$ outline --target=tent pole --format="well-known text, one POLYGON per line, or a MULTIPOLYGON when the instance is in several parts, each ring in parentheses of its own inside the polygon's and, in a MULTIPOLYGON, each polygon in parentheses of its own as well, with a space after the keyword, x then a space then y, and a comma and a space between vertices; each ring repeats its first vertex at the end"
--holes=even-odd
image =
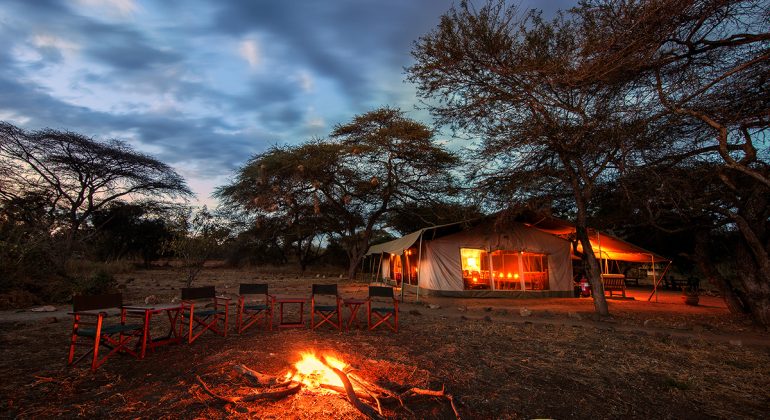
POLYGON ((655 283, 655 287, 654 285, 653 293, 655 294, 656 300, 656 304, 658 301, 657 288, 657 284, 658 282, 656 276, 656 271, 654 255, 651 255, 652 266, 653 272, 653 276, 655 283))
MULTIPOLYGON (((403 258, 406 256, 402 253, 403 254, 397 257, 400 259, 401 265, 402 277, 401 282, 400 301, 403 302, 404 300, 404 288, 405 290, 404 283, 404 263, 403 258)), ((396 279, 396 283, 398 286, 398 282, 396 279)))
MULTIPOLYGON (((651 295, 648 297, 648 301, 650 301, 653 294, 655 294, 656 298, 656 302, 658 301, 657 299, 657 295, 656 291, 657 287, 667 273, 667 272, 672 264, 670 260, 668 264, 661 275, 659 279, 656 280, 654 276, 654 282, 655 286, 653 291, 651 295)), ((653 269, 653 273, 655 273, 654 267, 653 269)), ((654 261, 654 256, 653 259, 654 261)))
POLYGON ((495 279, 493 275, 492 251, 492 249, 490 245, 488 248, 488 263, 489 267, 488 272, 488 276, 490 283, 490 288, 492 291, 496 290, 495 283, 495 279))
POLYGON ((422 236, 423 234, 421 232, 419 239, 418 257, 416 275, 417 279, 416 280, 417 285, 416 283, 417 288, 416 293, 416 302, 419 302, 419 296, 421 269, 421 264, 422 258, 421 260, 422 242, 422 236))
POLYGON ((381 270, 383 257, 384 253, 380 253, 380 258, 377 267, 376 276, 375 278, 376 282, 379 282, 379 277, 381 274, 381 270))

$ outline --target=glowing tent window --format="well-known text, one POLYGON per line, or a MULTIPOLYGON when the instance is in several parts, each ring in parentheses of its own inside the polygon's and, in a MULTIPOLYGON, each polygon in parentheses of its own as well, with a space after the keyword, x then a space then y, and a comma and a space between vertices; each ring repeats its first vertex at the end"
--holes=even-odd
POLYGON ((549 290, 547 255, 543 254, 510 250, 497 250, 489 253, 481 249, 460 248, 463 283, 466 290, 475 289, 491 289, 493 285, 495 290, 549 290))
POLYGON ((462 277, 463 277, 464 289, 468 290, 475 289, 490 289, 488 262, 487 253, 480 249, 462 248, 460 250, 461 257, 462 277))

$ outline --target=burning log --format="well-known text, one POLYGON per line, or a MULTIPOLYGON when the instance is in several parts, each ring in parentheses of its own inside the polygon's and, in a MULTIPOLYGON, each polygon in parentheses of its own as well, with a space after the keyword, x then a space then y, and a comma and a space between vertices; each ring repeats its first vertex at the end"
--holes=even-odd
POLYGON ((384 417, 370 406, 364 403, 357 397, 353 387, 347 375, 341 370, 334 367, 324 358, 323 363, 333 372, 338 376, 343 383, 349 401, 356 409, 371 419, 384 419, 384 417))

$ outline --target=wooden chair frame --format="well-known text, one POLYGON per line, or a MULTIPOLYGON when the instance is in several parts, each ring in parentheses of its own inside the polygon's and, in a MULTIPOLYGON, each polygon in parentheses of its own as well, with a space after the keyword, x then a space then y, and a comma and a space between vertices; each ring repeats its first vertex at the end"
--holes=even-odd
POLYGON ((398 301, 395 297, 392 287, 374 286, 369 286, 369 297, 367 301, 367 324, 370 331, 381 325, 385 325, 395 332, 398 332, 398 301), (383 302, 374 301, 373 298, 384 298, 389 301, 392 299, 392 307, 373 307, 372 303, 381 303, 383 302), (374 315, 378 318, 372 324, 372 315, 374 315))
MULTIPOLYGON (((187 336, 190 344, 201 336, 206 330, 221 336, 226 337, 229 317, 229 312, 230 298, 217 297, 214 286, 203 286, 205 287, 187 288, 181 288, 182 300, 182 314, 183 318, 188 318, 187 327, 188 327, 187 336), (206 305, 211 305, 213 302, 213 309, 206 309, 206 305), (210 299, 212 303, 205 303, 210 299), (220 320, 224 320, 220 327, 220 320)), ((186 323, 182 322, 179 329, 186 323)))
POLYGON ((264 329, 272 331, 275 297, 268 293, 268 284, 240 284, 237 308, 236 328, 239 335, 249 327, 261 320, 264 325, 264 329), (250 296, 261 296, 263 294, 265 298, 264 303, 254 304, 247 300, 250 296))
POLYGON ((91 365, 90 369, 94 371, 106 362, 108 358, 115 354, 124 353, 139 358, 139 353, 134 349, 129 348, 130 341, 141 338, 144 329, 142 324, 126 324, 127 312, 123 307, 122 294, 108 294, 106 295, 80 296, 73 297, 73 324, 68 356, 68 367, 76 364, 92 353, 91 365), (78 337, 91 337, 94 341, 87 343, 90 348, 87 352, 75 359, 75 345, 82 344, 77 341, 78 337), (104 309, 120 309, 120 323, 108 325, 104 323, 105 318, 110 316, 104 309), (109 352, 100 358, 100 346, 108 348, 109 352))
POLYGON ((339 297, 337 284, 313 284, 311 295, 311 330, 314 330, 326 322, 338 330, 342 330, 342 299, 339 297), (334 296, 335 300, 335 305, 320 305, 316 304, 316 295, 321 296, 334 296), (316 325, 315 321, 315 314, 319 315, 321 319, 316 325), (336 314, 336 323, 333 318, 336 314))

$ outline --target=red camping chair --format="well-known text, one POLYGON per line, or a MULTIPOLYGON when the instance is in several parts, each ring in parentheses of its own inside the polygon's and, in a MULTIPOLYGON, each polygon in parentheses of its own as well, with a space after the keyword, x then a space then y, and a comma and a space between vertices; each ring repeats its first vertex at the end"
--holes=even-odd
POLYGON ((272 330, 273 319, 274 297, 268 293, 268 284, 240 284, 237 311, 237 317, 236 324, 238 334, 241 334, 244 330, 260 320, 263 321, 265 329, 272 330), (264 302, 256 298, 264 296, 264 302))
POLYGON ((82 296, 73 296, 73 312, 70 313, 74 319, 68 358, 68 366, 74 365, 92 353, 91 371, 93 371, 106 362, 108 358, 117 353, 126 353, 138 358, 138 353, 127 345, 134 339, 141 337, 143 333, 143 324, 126 324, 126 311, 123 307, 122 294, 104 294, 106 295, 82 296), (84 342, 77 342, 78 337, 88 337, 94 340, 85 343, 90 347, 89 351, 75 359, 75 346, 84 342), (106 311, 108 309, 120 309, 120 324, 107 324, 103 321, 110 316, 106 311), (101 345, 110 350, 104 357, 99 358, 101 345))
POLYGON ((204 286, 206 287, 188 288, 181 288, 182 306, 182 317, 189 319, 188 328, 188 343, 191 343, 201 336, 205 331, 210 331, 213 333, 226 337, 227 335, 229 298, 216 297, 214 286, 204 286), (220 320, 223 321, 220 327, 220 320))
POLYGON ((337 284, 312 284, 311 309, 311 330, 315 329, 326 322, 339 330, 342 330, 341 305, 341 299, 338 293, 337 284), (316 296, 333 296, 335 305, 323 304, 319 305, 316 301, 316 296), (315 321, 315 314, 319 314, 321 319, 316 325, 315 321), (336 323, 333 318, 336 316, 336 323))
POLYGON ((392 287, 374 286, 369 286, 369 298, 367 302, 368 326, 369 330, 372 330, 379 326, 384 324, 395 332, 398 332, 398 301, 395 297, 392 287), (373 313, 378 318, 374 324, 372 322, 372 317, 373 313), (379 305, 390 304, 389 306, 381 306, 379 305), (379 306, 373 306, 374 303, 379 306))

